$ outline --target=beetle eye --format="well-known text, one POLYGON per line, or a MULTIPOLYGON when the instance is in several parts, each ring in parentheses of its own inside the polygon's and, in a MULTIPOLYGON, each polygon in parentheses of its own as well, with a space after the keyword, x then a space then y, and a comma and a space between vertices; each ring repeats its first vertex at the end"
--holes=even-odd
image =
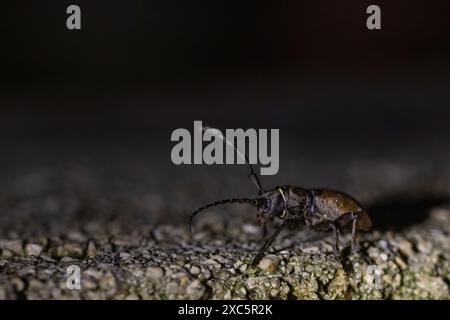
POLYGON ((267 212, 268 211, 270 210, 271 206, 271 200, 269 199, 265 199, 264 203, 262 207, 263 211, 267 212))

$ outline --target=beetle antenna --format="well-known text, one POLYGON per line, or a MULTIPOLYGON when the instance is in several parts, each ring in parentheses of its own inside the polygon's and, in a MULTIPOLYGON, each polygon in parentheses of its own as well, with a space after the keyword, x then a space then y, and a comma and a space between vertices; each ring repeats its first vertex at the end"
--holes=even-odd
POLYGON ((217 206, 225 204, 231 204, 235 203, 244 204, 249 204, 259 208, 263 205, 265 200, 262 198, 233 198, 229 199, 226 199, 214 202, 201 207, 192 213, 189 219, 189 230, 192 234, 192 223, 193 219, 198 213, 211 207, 217 206))
POLYGON ((225 142, 228 145, 234 148, 238 155, 245 160, 245 162, 249 169, 249 177, 253 182, 258 190, 258 194, 262 194, 263 190, 263 189, 258 176, 255 171, 253 167, 250 163, 248 158, 246 154, 239 150, 235 144, 224 136, 221 132, 220 130, 206 126, 202 126, 198 128, 205 132, 208 131, 215 136, 219 138, 225 142))

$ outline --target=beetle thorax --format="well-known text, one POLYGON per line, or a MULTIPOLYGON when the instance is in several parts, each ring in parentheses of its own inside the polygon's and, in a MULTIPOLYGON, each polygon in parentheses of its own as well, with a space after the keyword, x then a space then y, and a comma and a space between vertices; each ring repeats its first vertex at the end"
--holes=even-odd
POLYGON ((311 197, 309 191, 298 187, 292 187, 292 186, 288 188, 286 195, 287 213, 285 214, 289 214, 289 218, 293 219, 297 219, 303 216, 304 212, 309 208, 311 201, 311 197))
POLYGON ((305 210, 310 204, 310 196, 308 191, 301 188, 289 186, 280 186, 266 192, 262 196, 266 205, 260 209, 260 213, 267 218, 272 218, 276 217, 289 220, 294 219, 298 219, 302 217, 305 210))

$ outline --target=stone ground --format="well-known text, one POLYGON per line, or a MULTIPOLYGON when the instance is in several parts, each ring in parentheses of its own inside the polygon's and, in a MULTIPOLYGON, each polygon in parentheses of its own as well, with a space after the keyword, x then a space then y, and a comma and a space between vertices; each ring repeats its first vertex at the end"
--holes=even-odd
MULTIPOLYGON (((332 237, 327 235, 318 235, 305 231, 282 234, 269 254, 264 257, 257 267, 250 267, 249 263, 258 246, 259 230, 255 225, 233 223, 225 226, 219 215, 213 214, 204 219, 192 237, 184 226, 161 225, 156 228, 144 225, 129 233, 106 233, 103 225, 96 224, 86 225, 84 231, 68 231, 65 235, 9 240, 1 239, 0 278, 0 298, 6 299, 236 299, 450 299, 449 285, 450 281, 450 208, 437 207, 430 210, 430 217, 419 225, 412 226, 400 233, 375 231, 362 236, 362 254, 344 254, 343 259, 336 259, 332 253, 332 237), (81 268, 81 290, 68 290, 66 269, 73 264, 81 268)), ((349 241, 348 235, 344 240, 349 241)))
MULTIPOLYGON (((281 234, 265 258, 255 268, 248 265, 261 242, 260 230, 255 224, 253 209, 243 206, 229 206, 202 213, 196 221, 193 235, 188 233, 186 219, 195 207, 221 198, 254 193, 250 185, 242 184, 241 168, 233 175, 224 175, 220 168, 201 168, 166 188, 156 183, 157 169, 143 175, 145 164, 130 163, 131 168, 140 168, 134 177, 127 169, 128 179, 117 178, 119 170, 101 169, 76 165, 28 169, 28 175, 22 167, 4 174, 3 185, 0 202, 0 299, 450 299, 450 217, 448 172, 431 164, 424 165, 408 157, 408 163, 378 160, 351 162, 347 170, 335 170, 344 162, 334 158, 332 165, 318 162, 300 164, 285 160, 284 170, 276 177, 277 181, 300 181, 311 186, 314 180, 323 183, 333 176, 332 185, 350 193, 367 205, 375 224, 374 231, 361 235, 362 253, 357 255, 349 254, 346 248, 342 259, 336 259, 332 253, 332 237, 328 234, 319 234, 304 230, 289 230, 281 234), (68 266, 79 265, 81 273, 81 290, 67 288, 68 266), (302 168, 298 175, 290 175, 294 166, 302 168), (106 179, 108 188, 99 184, 106 179), (103 176, 116 177, 108 180, 103 176)), ((177 172, 192 172, 184 168, 171 168, 177 172)), ((348 244, 348 234, 343 240, 348 244)))

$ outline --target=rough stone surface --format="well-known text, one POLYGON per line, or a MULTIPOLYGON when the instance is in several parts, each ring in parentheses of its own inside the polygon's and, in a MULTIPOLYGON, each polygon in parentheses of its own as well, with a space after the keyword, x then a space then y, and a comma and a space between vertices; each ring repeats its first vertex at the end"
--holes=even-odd
POLYGON ((32 243, 30 243, 25 246, 25 254, 28 256, 39 256, 43 249, 43 248, 41 245, 32 243))
POLYGON ((256 268, 249 264, 261 244, 261 230, 256 224, 255 209, 247 206, 227 206, 212 208, 196 217, 192 235, 188 232, 187 217, 196 207, 221 199, 256 195, 254 188, 246 179, 246 172, 243 168, 191 166, 173 166, 158 148, 149 153, 149 140, 132 148, 127 139, 119 153, 119 141, 111 141, 114 148, 96 152, 100 145, 78 151, 75 146, 58 144, 47 147, 49 153, 38 162, 35 156, 43 147, 38 144, 20 146, 21 152, 1 159, 11 164, 0 168, 0 299, 270 299, 425 299, 450 298, 450 166, 450 154, 447 147, 432 148, 432 139, 417 140, 412 150, 392 148, 387 154, 358 152, 351 146, 329 149, 340 141, 331 138, 330 145, 308 148, 296 139, 291 142, 283 141, 282 170, 275 176, 262 178, 265 188, 281 184, 292 184, 307 187, 327 186, 351 194, 366 207, 374 222, 374 230, 361 235, 361 255, 348 254, 349 234, 343 234, 342 241, 346 246, 343 259, 335 259, 332 248, 333 238, 330 234, 315 233, 302 228, 282 232, 266 256, 256 268), (70 265, 80 266, 81 290, 67 288, 68 269, 70 265), (54 162, 57 151, 68 154, 67 161, 54 162))
MULTIPOLYGON (((445 206, 431 209, 428 218, 418 224, 412 225, 400 231, 374 231, 361 235, 362 250, 360 254, 345 254, 343 259, 336 259, 332 252, 332 237, 328 234, 318 235, 307 230, 282 233, 268 255, 263 258, 257 267, 250 267, 250 262, 260 243, 254 233, 255 228, 238 222, 232 223, 220 231, 204 225, 192 237, 185 226, 161 225, 155 227, 142 225, 140 229, 127 233, 108 234, 105 229, 90 227, 96 231, 83 230, 76 236, 65 233, 47 238, 1 239, 0 274, 0 298, 15 299, 367 299, 450 299, 450 210, 445 206), (72 265, 80 266, 81 276, 81 289, 68 289, 66 269, 72 265)), ((348 234, 341 239, 348 244, 349 238, 348 234)))

